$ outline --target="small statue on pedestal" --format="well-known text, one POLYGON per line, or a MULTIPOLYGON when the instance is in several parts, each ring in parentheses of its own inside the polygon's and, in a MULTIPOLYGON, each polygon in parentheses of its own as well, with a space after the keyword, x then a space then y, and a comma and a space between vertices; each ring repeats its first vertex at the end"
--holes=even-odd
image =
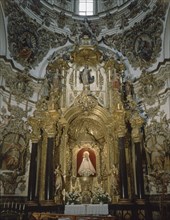
POLYGON ((64 180, 61 168, 61 165, 57 165, 54 172, 55 176, 55 194, 54 198, 56 203, 61 204, 63 201, 63 196, 64 184, 64 180))

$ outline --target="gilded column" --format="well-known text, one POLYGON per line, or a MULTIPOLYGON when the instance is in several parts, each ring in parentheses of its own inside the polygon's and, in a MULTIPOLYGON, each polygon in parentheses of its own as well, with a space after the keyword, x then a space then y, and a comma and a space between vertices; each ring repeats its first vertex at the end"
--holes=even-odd
POLYGON ((137 199, 138 202, 143 202, 144 200, 145 195, 144 194, 144 180, 143 175, 142 158, 141 141, 141 134, 140 130, 142 126, 143 122, 143 121, 140 116, 139 116, 137 112, 133 115, 133 116, 131 120, 130 120, 132 128, 132 138, 134 143, 135 149, 135 173, 136 175, 137 199))

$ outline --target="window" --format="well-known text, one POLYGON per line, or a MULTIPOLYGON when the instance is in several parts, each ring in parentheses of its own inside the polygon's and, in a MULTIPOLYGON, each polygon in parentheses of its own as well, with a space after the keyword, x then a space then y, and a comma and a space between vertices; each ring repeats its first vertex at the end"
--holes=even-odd
POLYGON ((93 0, 79 0, 79 15, 85 15, 83 16, 93 15, 93 0))

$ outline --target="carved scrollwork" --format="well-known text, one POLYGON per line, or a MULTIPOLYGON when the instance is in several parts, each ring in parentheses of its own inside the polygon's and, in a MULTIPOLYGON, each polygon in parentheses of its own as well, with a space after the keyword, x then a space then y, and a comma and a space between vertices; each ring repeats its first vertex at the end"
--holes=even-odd
POLYGON ((162 79, 158 79, 157 77, 150 73, 143 71, 139 80, 140 88, 138 91, 138 96, 144 100, 146 104, 151 105, 153 105, 155 102, 159 97, 159 95, 158 95, 162 88, 163 89, 165 85, 165 83, 162 79))
POLYGON ((130 29, 118 35, 115 34, 110 36, 105 36, 104 41, 107 45, 112 46, 126 55, 129 61, 134 68, 140 67, 141 69, 145 67, 146 68, 150 67, 152 63, 154 63, 159 54, 161 50, 161 34, 163 30, 163 24, 162 20, 164 17, 166 10, 166 9, 162 3, 162 5, 158 3, 157 3, 156 7, 155 7, 153 12, 147 15, 143 20, 138 23, 134 23, 136 24, 130 29), (154 38, 149 37, 154 35, 154 38))
MULTIPOLYGON (((8 1, 8 4, 6 4, 5 12, 8 17, 8 33, 9 49, 12 57, 18 62, 22 65, 29 65, 36 66, 43 58, 47 53, 50 48, 51 47, 55 47, 58 45, 64 45, 66 42, 66 37, 61 35, 62 34, 55 34, 46 30, 46 29, 41 28, 41 26, 29 20, 29 19, 21 10, 17 5, 15 2, 8 1)), ((44 21, 47 25, 49 22, 47 14, 45 19, 44 17, 44 21)))
POLYGON ((98 105, 97 99, 90 94, 88 90, 83 90, 83 92, 77 97, 75 101, 75 105, 81 106, 79 107, 84 111, 88 113, 90 111, 95 108, 96 105, 98 105))

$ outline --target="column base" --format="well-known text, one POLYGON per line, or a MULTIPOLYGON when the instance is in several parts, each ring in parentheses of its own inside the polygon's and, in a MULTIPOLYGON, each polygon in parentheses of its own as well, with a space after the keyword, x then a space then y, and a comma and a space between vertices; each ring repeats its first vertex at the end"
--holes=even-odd
POLYGON ((55 200, 43 200, 39 201, 40 205, 43 206, 55 206, 56 205, 54 201, 55 200))
POLYGON ((136 199, 136 203, 139 204, 145 204, 145 199, 136 199))
POLYGON ((26 201, 26 205, 29 206, 38 206, 38 202, 36 201, 26 201))
POLYGON ((123 198, 125 199, 120 198, 119 201, 119 203, 123 204, 127 204, 131 203, 130 199, 123 198))

